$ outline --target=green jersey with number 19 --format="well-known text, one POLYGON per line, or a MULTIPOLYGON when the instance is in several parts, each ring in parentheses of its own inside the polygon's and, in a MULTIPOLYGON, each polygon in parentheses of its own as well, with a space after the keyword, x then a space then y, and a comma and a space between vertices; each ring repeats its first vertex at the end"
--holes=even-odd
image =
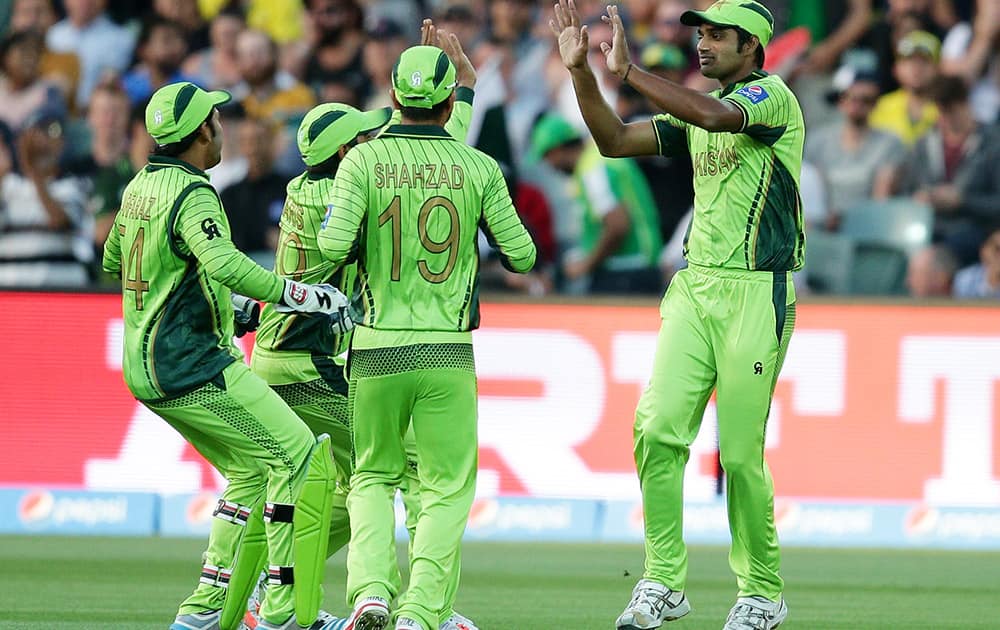
POLYGON ((122 203, 105 245, 103 264, 104 270, 122 276, 124 331, 123 375, 130 390, 139 400, 153 400, 189 392, 216 377, 223 369, 243 356, 233 343, 233 313, 229 289, 266 302, 277 302, 282 296, 284 280, 262 268, 237 250, 230 239, 230 228, 218 196, 205 173, 184 161, 151 155, 149 163, 132 180, 123 192, 122 203))
MULTIPOLYGON (((279 313, 270 305, 265 305, 257 333, 251 364, 253 371, 273 385, 307 382, 322 377, 329 383, 338 381, 344 354, 349 344, 350 334, 335 336, 325 318, 309 317, 279 313)), ((317 240, 319 230, 333 198, 333 176, 320 177, 304 173, 288 183, 285 205, 280 220, 280 233, 274 270, 283 276, 308 283, 328 283, 336 286, 356 303, 360 295, 355 289, 357 281, 357 267, 354 263, 336 267, 320 253, 317 240)), ((459 87, 451 116, 444 129, 461 143, 466 138, 472 111, 473 90, 459 87)), ((389 124, 399 122, 401 112, 395 110, 389 124)), ((351 309, 357 311, 361 305, 354 304, 351 309)))
POLYGON ((334 182, 333 197, 325 224, 319 235, 320 250, 336 265, 357 260, 360 285, 360 304, 363 316, 354 334, 353 348, 387 347, 426 343, 468 343, 479 322, 477 237, 480 226, 499 248, 502 262, 513 271, 526 272, 535 264, 535 246, 516 213, 498 164, 486 154, 454 140, 439 126, 402 124, 389 127, 380 137, 356 147, 344 158, 334 182))
POLYGON ((734 105, 744 113, 744 127, 738 132, 710 132, 668 114, 652 117, 661 154, 674 155, 690 151, 694 172, 694 213, 685 241, 685 254, 689 262, 697 265, 768 271, 794 271, 800 269, 804 261, 805 239, 799 185, 805 130, 801 110, 795 96, 779 77, 758 71, 712 94, 734 105))

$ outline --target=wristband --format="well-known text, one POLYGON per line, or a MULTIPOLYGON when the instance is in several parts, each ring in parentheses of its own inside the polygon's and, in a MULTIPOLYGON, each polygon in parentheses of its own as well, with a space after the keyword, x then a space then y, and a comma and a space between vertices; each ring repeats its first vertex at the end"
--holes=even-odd
POLYGON ((627 82, 627 78, 634 64, 630 62, 627 68, 625 73, 622 77, 622 83, 627 82))

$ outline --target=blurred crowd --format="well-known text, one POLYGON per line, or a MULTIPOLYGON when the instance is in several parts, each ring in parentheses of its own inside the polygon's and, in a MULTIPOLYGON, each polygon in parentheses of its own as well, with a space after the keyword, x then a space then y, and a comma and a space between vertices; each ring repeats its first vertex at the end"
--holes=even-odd
MULTIPOLYGON (((152 141, 144 129, 144 105, 157 87, 180 80, 233 93, 233 104, 221 110, 226 137, 222 163, 209 173, 229 215, 235 244, 263 264, 270 265, 287 181, 303 170, 293 133, 307 110, 319 102, 338 101, 365 108, 389 105, 390 73, 399 53, 418 39, 421 18, 432 17, 440 29, 455 32, 479 72, 469 142, 500 161, 518 211, 539 247, 539 267, 526 277, 508 275, 483 246, 483 288, 540 294, 659 294, 683 261, 683 240, 693 198, 690 158, 606 159, 599 154, 589 138, 548 26, 551 2, 543 0, 12 0, 0 4, 0 279, 0 287, 31 286, 83 287, 110 283, 95 268, 125 185, 146 160, 152 141)), ((764 0, 776 18, 776 36, 767 49, 765 70, 782 75, 799 97, 808 127, 801 187, 803 211, 810 235, 838 234, 858 211, 880 213, 881 202, 903 200, 930 211, 926 230, 907 251, 901 287, 918 297, 1000 298, 1000 0, 764 0)), ((699 74, 693 29, 680 25, 681 12, 712 4, 707 0, 621 0, 635 61, 667 78, 706 92, 719 87, 699 74)), ((606 4, 579 0, 578 6, 590 28, 591 60, 605 95, 625 121, 646 119, 657 110, 607 72, 598 44, 610 40, 610 28, 599 20, 606 4)), ((826 292, 837 290, 813 280, 808 267, 824 265, 813 257, 798 280, 803 291, 826 292)))

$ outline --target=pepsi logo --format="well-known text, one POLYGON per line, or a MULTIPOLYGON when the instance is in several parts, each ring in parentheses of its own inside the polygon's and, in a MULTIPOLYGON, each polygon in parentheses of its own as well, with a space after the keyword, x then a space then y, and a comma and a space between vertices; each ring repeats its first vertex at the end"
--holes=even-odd
POLYGON ((21 522, 26 523, 35 523, 46 520, 51 517, 55 504, 55 499, 51 493, 43 490, 37 490, 29 492, 22 497, 18 505, 18 517, 21 522))
POLYGON ((905 530, 908 535, 927 535, 934 531, 940 519, 940 512, 933 508, 923 505, 918 505, 909 511, 905 517, 904 526, 905 530))
POLYGON ((216 497, 212 493, 204 492, 194 496, 188 503, 185 510, 186 521, 190 524, 195 525, 203 524, 210 521, 217 503, 216 497))
POLYGON ((499 511, 499 503, 493 499, 478 499, 473 504, 470 511, 468 522, 469 528, 475 528, 486 527, 496 522, 499 511))

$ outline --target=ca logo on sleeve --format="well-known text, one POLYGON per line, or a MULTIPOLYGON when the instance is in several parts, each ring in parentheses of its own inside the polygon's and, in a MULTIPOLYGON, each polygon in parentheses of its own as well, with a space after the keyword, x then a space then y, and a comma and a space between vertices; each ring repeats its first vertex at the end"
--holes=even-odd
POLYGON ((212 218, 205 218, 201 224, 201 229, 206 236, 208 241, 213 239, 213 238, 222 236, 218 226, 212 218))

